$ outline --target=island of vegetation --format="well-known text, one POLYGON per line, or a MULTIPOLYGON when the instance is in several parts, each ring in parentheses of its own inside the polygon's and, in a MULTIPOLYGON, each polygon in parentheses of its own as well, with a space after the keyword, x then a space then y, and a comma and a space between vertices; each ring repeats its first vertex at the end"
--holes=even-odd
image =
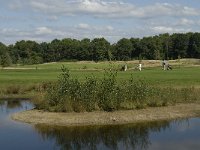
POLYGON ((144 80, 136 80, 132 77, 125 81, 124 80, 120 81, 117 80, 117 72, 113 67, 104 73, 104 77, 102 79, 98 79, 94 76, 86 77, 84 81, 80 81, 71 77, 68 69, 63 66, 62 71, 56 82, 48 84, 46 90, 33 99, 36 109, 12 115, 13 119, 35 124, 46 124, 68 126, 73 125, 98 125, 119 124, 134 123, 144 121, 167 120, 175 119, 179 118, 198 117, 200 116, 200 104, 199 102, 200 92, 199 88, 189 87, 180 88, 154 86, 149 84, 144 80), (151 107, 158 107, 156 108, 149 108, 151 107))

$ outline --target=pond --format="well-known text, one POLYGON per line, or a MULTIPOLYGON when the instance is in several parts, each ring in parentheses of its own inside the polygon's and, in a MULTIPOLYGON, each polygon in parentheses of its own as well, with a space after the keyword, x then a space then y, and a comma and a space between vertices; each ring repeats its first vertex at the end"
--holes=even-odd
POLYGON ((29 101, 25 100, 6 100, 4 101, 0 100, 0 149, 7 150, 19 149, 22 150, 55 150, 59 149, 70 150, 79 150, 81 149, 86 150, 90 149, 95 150, 117 150, 115 149, 124 150, 134 150, 132 149, 141 150, 169 150, 167 149, 174 150, 180 149, 183 150, 195 150, 200 149, 200 118, 193 118, 186 120, 170 121, 172 122, 167 121, 147 123, 133 124, 116 126, 111 126, 65 127, 50 126, 38 125, 32 125, 24 123, 17 122, 10 119, 10 115, 16 112, 31 109, 34 107, 29 101))

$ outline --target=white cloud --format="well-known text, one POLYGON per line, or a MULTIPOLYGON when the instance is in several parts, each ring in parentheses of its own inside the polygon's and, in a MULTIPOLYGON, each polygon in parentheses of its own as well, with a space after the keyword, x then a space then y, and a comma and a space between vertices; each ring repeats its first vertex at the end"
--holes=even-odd
POLYGON ((56 28, 58 27, 49 27, 43 26, 28 30, 24 29, 5 28, 1 29, 0 30, 0 41, 1 41, 7 44, 14 43, 16 42, 14 41, 25 40, 34 40, 38 42, 49 41, 50 41, 56 38, 60 39, 67 38, 73 38, 77 39, 90 38, 92 39, 96 37, 102 37, 107 38, 110 42, 114 42, 115 40, 119 40, 122 36, 122 35, 121 31, 115 31, 113 30, 114 28, 110 26, 94 26, 82 23, 81 23, 76 26, 75 27, 71 26, 56 28))
POLYGON ((179 32, 183 33, 191 31, 191 29, 179 28, 172 27, 168 26, 154 26, 156 27, 152 27, 151 29, 154 33, 158 34, 159 33, 175 33, 179 32))
MULTIPOLYGON (((131 17, 142 18, 160 16, 196 16, 200 15, 200 11, 197 9, 185 6, 179 5, 181 4, 158 3, 153 4, 144 6, 137 6, 132 3, 128 3, 116 1, 94 0, 69 0, 71 1, 61 0, 57 1, 53 0, 15 0, 16 4, 20 3, 22 8, 22 5, 27 6, 36 11, 42 12, 46 14, 53 15, 63 15, 61 16, 70 15, 89 15, 99 17, 105 17, 103 18, 110 17, 116 18, 123 17, 131 17)), ((16 6, 11 3, 10 5, 14 7, 19 7, 17 4, 16 6)))
POLYGON ((153 3, 143 4, 133 1, 132 2, 124 0, 99 0, 23 0, 7 0, 7 5, 9 2, 9 13, 4 13, 0 14, 1 25, 0 30, 0 41, 6 41, 5 38, 11 43, 12 41, 25 39, 39 39, 36 41, 46 41, 58 38, 65 38, 67 37, 80 39, 87 37, 87 38, 102 37, 108 38, 111 42, 115 42, 121 38, 125 37, 128 38, 133 36, 138 37, 148 36, 167 32, 171 33, 178 32, 199 31, 198 25, 200 25, 199 17, 200 15, 200 10, 195 8, 195 6, 191 7, 185 5, 181 3, 177 4, 178 1, 169 3, 153 3))
POLYGON ((182 19, 178 21, 177 25, 181 25, 185 26, 194 25, 195 23, 195 21, 193 20, 188 19, 184 18, 182 18, 182 19))
POLYGON ((81 23, 75 26, 76 29, 88 32, 88 31, 92 33, 97 32, 112 32, 114 29, 115 28, 110 25, 100 25, 102 26, 95 25, 90 25, 85 23, 81 23))
POLYGON ((84 23, 80 23, 77 27, 79 29, 87 29, 91 28, 90 25, 84 23))
POLYGON ((34 32, 38 35, 50 34, 54 32, 49 28, 47 27, 38 27, 37 29, 36 27, 36 32, 34 32))
POLYGON ((154 27, 151 29, 155 32, 162 33, 164 33, 171 32, 169 33, 173 32, 173 28, 169 27, 161 26, 157 26, 155 27, 154 27))
POLYGON ((106 29, 109 31, 113 31, 115 29, 111 26, 106 26, 106 29))

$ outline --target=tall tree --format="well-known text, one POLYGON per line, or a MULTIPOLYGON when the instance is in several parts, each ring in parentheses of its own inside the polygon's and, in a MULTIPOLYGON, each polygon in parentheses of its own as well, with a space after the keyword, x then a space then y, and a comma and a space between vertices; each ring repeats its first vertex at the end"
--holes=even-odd
POLYGON ((11 65, 12 61, 11 62, 11 58, 8 51, 7 46, 0 42, 0 64, 2 67, 6 67, 11 65))
POLYGON ((177 34, 178 33, 174 34, 171 37, 172 42, 172 46, 171 53, 170 53, 172 58, 175 59, 179 58, 177 57, 185 58, 187 55, 187 51, 189 43, 189 38, 187 34, 181 34, 183 33, 179 34, 181 33, 177 34))
POLYGON ((193 58, 200 58, 200 33, 196 33, 192 34, 189 40, 189 44, 188 49, 187 51, 188 57, 193 58))
POLYGON ((90 39, 86 38, 82 40, 81 39, 80 44, 78 49, 77 58, 80 60, 92 60, 92 51, 90 43, 90 39))
POLYGON ((130 40, 132 44, 132 50, 131 54, 132 52, 131 57, 134 58, 139 58, 141 51, 140 43, 140 39, 138 38, 131 38, 130 40))
POLYGON ((7 51, 6 54, 5 52, 2 56, 1 54, 0 61, 0 65, 3 67, 7 67, 11 65, 12 63, 12 61, 10 56, 7 51))
MULTIPOLYGON (((11 48, 13 49, 12 50, 16 53, 17 52, 18 53, 18 57, 17 58, 16 54, 15 55, 15 59, 16 58, 21 60, 23 64, 35 64, 33 63, 38 61, 36 59, 35 61, 36 55, 38 59, 40 56, 40 60, 42 60, 42 53, 40 47, 38 43, 34 41, 25 41, 23 40, 21 41, 16 42, 15 46, 11 48)), ((44 61, 40 61, 41 64, 44 61)))
POLYGON ((133 49, 131 41, 128 39, 124 38, 120 40, 119 40, 115 46, 116 54, 116 58, 119 60, 130 60, 132 56, 132 49, 133 49))
POLYGON ((95 61, 105 60, 109 60, 110 58, 109 59, 110 44, 106 39, 102 38, 96 38, 91 41, 92 55, 92 59, 95 61))

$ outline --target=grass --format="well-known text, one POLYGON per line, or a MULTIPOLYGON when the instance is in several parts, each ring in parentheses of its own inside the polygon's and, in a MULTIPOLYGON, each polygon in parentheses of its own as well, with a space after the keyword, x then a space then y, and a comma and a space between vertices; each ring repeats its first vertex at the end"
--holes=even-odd
POLYGON ((200 70, 198 65, 200 64, 200 60, 191 59, 189 60, 181 60, 180 63, 177 60, 169 62, 173 66, 173 70, 169 71, 163 71, 160 66, 161 62, 159 61, 143 61, 144 69, 140 72, 133 69, 138 65, 138 61, 123 62, 111 62, 113 63, 105 62, 101 62, 97 63, 93 62, 64 62, 43 64, 35 65, 31 65, 19 66, 13 65, 12 67, 4 69, 0 69, 0 95, 8 96, 9 95, 33 95, 29 93, 35 92, 35 88, 31 88, 42 84, 45 82, 55 82, 60 73, 60 69, 63 63, 70 71, 71 77, 75 79, 75 78, 81 81, 85 81, 85 77, 94 76, 99 79, 102 79, 104 75, 104 69, 110 68, 111 66, 119 70, 123 64, 127 63, 130 70, 123 72, 118 72, 117 81, 125 81, 129 79, 132 75, 134 80, 143 79, 151 85, 159 86, 164 87, 192 87, 190 86, 196 87, 200 87, 200 70), (16 87, 20 87, 20 90, 16 91, 16 87))
MULTIPOLYGON (((200 72, 199 67, 186 67, 181 69, 177 68, 176 68, 171 71, 164 71, 160 69, 162 68, 145 68, 141 72, 137 71, 130 70, 126 72, 119 72, 118 75, 118 80, 127 80, 132 74, 134 78, 140 78, 144 79, 150 83, 151 84, 157 85, 161 85, 184 86, 199 86, 200 84, 200 72)), ((16 84, 20 84, 23 85, 39 83, 49 81, 55 81, 60 73, 60 70, 61 66, 58 66, 58 68, 54 70, 54 69, 26 70, 0 70, 0 87, 4 87, 8 85, 16 84)), ((76 79, 84 80, 86 76, 87 77, 93 75, 97 77, 98 78, 102 78, 105 71, 101 70, 70 70, 72 78, 78 78, 76 79)))

